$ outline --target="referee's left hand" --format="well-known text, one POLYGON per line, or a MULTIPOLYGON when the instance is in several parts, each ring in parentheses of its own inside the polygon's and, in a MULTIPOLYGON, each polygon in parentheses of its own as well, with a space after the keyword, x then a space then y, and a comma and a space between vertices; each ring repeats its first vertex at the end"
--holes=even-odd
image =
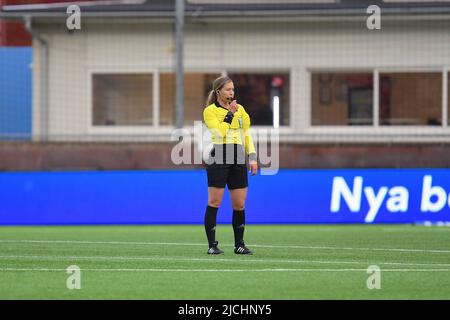
POLYGON ((255 161, 250 161, 249 164, 249 171, 250 171, 252 176, 255 175, 256 175, 258 168, 257 162, 255 161))

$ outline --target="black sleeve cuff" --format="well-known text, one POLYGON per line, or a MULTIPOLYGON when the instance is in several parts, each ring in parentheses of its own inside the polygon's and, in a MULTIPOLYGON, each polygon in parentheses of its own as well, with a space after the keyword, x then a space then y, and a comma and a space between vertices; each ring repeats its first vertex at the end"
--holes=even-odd
POLYGON ((232 121, 234 116, 232 112, 230 110, 225 117, 224 119, 224 123, 225 122, 229 124, 231 124, 232 121))
POLYGON ((250 153, 249 156, 249 161, 257 161, 257 158, 256 153, 250 153))

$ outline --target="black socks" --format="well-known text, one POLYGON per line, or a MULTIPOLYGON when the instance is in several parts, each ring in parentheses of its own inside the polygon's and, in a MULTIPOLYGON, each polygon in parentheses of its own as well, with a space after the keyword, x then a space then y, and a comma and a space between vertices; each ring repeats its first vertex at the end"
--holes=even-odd
MULTIPOLYGON (((204 221, 205 230, 208 241, 210 248, 215 242, 215 236, 217 216, 218 208, 212 207, 208 205, 206 211, 204 221)), ((234 232, 235 246, 243 243, 244 241, 243 237, 245 228, 245 210, 233 210, 232 223, 233 228, 234 232)))
POLYGON ((215 241, 216 222, 217 216, 218 208, 212 207, 208 205, 206 209, 205 217, 204 222, 205 230, 207 237, 210 248, 211 247, 215 241))
POLYGON ((234 230, 235 246, 239 246, 238 245, 243 243, 245 241, 243 240, 245 225, 245 210, 233 210, 232 222, 233 230, 234 230))

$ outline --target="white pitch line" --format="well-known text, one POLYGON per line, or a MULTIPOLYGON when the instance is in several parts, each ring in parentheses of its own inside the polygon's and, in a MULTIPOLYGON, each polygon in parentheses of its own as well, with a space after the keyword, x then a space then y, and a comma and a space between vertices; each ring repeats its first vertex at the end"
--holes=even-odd
MULTIPOLYGON (((309 269, 305 268, 301 269, 285 269, 277 268, 271 269, 267 268, 263 269, 174 269, 152 268, 151 269, 145 268, 140 269, 120 268, 80 268, 80 271, 107 272, 367 272, 367 269, 309 269)), ((66 272, 68 269, 60 268, 0 268, 0 271, 22 271, 55 272, 66 272)), ((448 269, 382 269, 381 272, 450 272, 450 268, 448 269)))
MULTIPOLYGON (((92 241, 70 240, 31 240, 1 239, 0 243, 53 243, 76 244, 106 244, 129 245, 163 245, 186 246, 205 246, 205 244, 195 243, 152 242, 142 242, 120 241, 92 241)), ((356 247, 339 247, 317 246, 280 245, 264 245, 252 244, 251 247, 270 248, 279 248, 302 249, 325 250, 351 250, 374 251, 403 252, 414 252, 437 253, 450 253, 450 250, 436 249, 415 249, 393 248, 378 248, 356 247)), ((222 244, 225 246, 234 246, 231 244, 222 244)))
POLYGON ((450 227, 446 226, 432 226, 428 227, 424 226, 415 226, 415 228, 404 229, 402 228, 397 228, 391 227, 393 228, 385 227, 387 228, 382 228, 381 231, 386 232, 427 232, 431 233, 440 232, 450 232, 450 227))
POLYGON ((276 248, 282 248, 303 249, 307 249, 340 250, 351 250, 374 251, 384 251, 407 252, 415 252, 438 253, 450 253, 450 250, 432 249, 414 249, 392 248, 378 248, 356 247, 339 247, 317 246, 304 246, 288 245, 284 246, 268 245, 260 245, 254 244, 253 247, 276 248))
POLYGON ((322 260, 297 260, 253 259, 231 259, 211 257, 212 258, 192 258, 170 257, 163 257, 155 256, 151 257, 121 256, 69 256, 35 255, 1 255, 0 260, 15 259, 32 259, 55 260, 62 260, 66 259, 77 260, 107 260, 112 261, 116 260, 131 261, 141 260, 152 261, 186 261, 217 262, 248 263, 260 262, 258 263, 288 263, 299 264, 301 263, 306 264, 310 263, 325 264, 352 264, 375 265, 388 265, 411 266, 450 267, 450 264, 432 263, 416 263, 394 262, 379 262, 357 261, 322 260))

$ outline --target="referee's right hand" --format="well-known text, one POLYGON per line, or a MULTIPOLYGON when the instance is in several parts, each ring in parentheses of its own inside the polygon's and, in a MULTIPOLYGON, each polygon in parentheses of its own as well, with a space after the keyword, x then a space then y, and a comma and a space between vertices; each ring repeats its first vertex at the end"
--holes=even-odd
POLYGON ((229 103, 229 111, 232 111, 230 112, 235 113, 237 110, 238 109, 237 102, 238 101, 234 100, 233 101, 229 103))

